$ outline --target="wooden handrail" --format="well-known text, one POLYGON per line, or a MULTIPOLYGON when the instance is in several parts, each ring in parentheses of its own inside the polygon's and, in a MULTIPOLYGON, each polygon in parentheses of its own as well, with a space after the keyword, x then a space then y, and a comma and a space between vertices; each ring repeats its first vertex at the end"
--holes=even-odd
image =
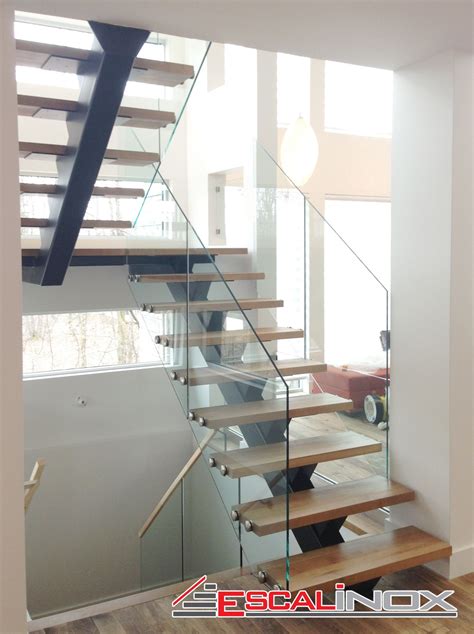
POLYGON ((154 522, 159 514, 166 504, 202 453, 204 449, 213 438, 217 430, 210 430, 183 467, 153 510, 138 533, 140 539, 143 537, 154 522))
POLYGON ((29 480, 24 483, 24 509, 26 513, 32 500, 40 484, 42 475, 46 464, 45 460, 41 459, 36 461, 34 466, 29 480))
POLYGON ((38 480, 30 480, 24 482, 24 488, 25 490, 35 487, 38 482, 38 480))

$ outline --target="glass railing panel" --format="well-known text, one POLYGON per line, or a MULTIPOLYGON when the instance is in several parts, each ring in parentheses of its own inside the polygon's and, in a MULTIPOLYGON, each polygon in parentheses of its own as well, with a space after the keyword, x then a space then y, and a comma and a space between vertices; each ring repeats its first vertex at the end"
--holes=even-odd
POLYGON ((223 502, 233 501, 235 493, 231 485, 226 491, 222 488, 217 489, 210 473, 205 454, 195 464, 185 480, 184 553, 184 574, 187 579, 199 577, 204 574, 212 574, 226 571, 235 570, 238 576, 241 566, 247 566, 245 554, 241 547, 239 535, 235 530, 227 508, 223 502))
MULTIPOLYGON (((283 307, 258 312, 250 317, 255 327, 271 324, 280 327, 302 328, 306 334, 303 339, 282 340, 264 344, 271 356, 282 361, 301 359, 329 365, 327 372, 317 371, 285 377, 292 395, 327 393, 353 400, 355 405, 348 411, 311 416, 316 431, 354 430, 383 444, 383 452, 351 459, 357 467, 348 478, 371 473, 387 475, 389 352, 382 347, 380 340, 381 332, 388 332, 388 280, 377 272, 377 259, 367 253, 366 244, 332 226, 320 209, 311 202, 311 197, 296 187, 261 144, 246 139, 255 122, 249 113, 244 113, 234 126, 224 124, 223 108, 231 94, 231 86, 220 86, 209 93, 209 77, 212 73, 208 63, 195 84, 183 120, 194 133, 187 132, 184 126, 178 126, 159 174, 169 185, 205 244, 217 243, 224 246, 249 246, 253 271, 265 271, 265 279, 255 282, 259 298, 274 297, 284 301, 283 307), (185 170, 181 170, 184 147, 190 157, 196 152, 194 145, 189 147, 190 140, 205 147, 200 160, 187 160, 185 170), (236 125, 240 131, 244 117, 248 129, 235 139, 236 125)), ((338 479, 342 478, 339 464, 335 464, 338 479)), ((256 96, 250 91, 247 98, 251 101, 256 96)), ((320 465, 323 471, 329 470, 329 465, 320 465)))
POLYGON ((184 581, 184 480, 180 480, 173 493, 165 500, 159 514, 150 526, 141 529, 146 531, 140 539, 140 563, 141 589, 146 590, 184 581))
MULTIPOLYGON (((28 610, 33 618, 68 610, 139 592, 143 584, 157 584, 156 575, 164 584, 174 578, 173 565, 178 566, 180 550, 175 547, 174 536, 180 529, 179 522, 171 531, 172 518, 165 522, 166 508, 160 517, 166 537, 166 551, 174 556, 168 558, 166 571, 153 569, 153 559, 141 579, 139 529, 165 490, 177 475, 181 465, 192 452, 192 439, 182 412, 169 391, 169 381, 156 361, 136 367, 124 360, 113 367, 91 367, 40 373, 24 381, 25 403, 25 480, 29 479, 34 461, 44 459, 45 468, 40 485, 26 513, 26 558, 28 610)), ((75 312, 71 338, 66 341, 61 323, 37 324, 35 330, 38 335, 45 334, 48 347, 60 354, 62 345, 72 351, 72 336, 76 335, 78 360, 87 353, 85 344, 92 332, 81 323, 81 313, 75 312)), ((122 322, 105 330, 101 321, 92 334, 96 336, 98 354, 104 344, 121 338, 120 331, 133 327, 132 323, 122 322)), ((127 342, 117 341, 117 347, 124 343, 123 353, 127 354, 127 342)), ((169 513, 173 516, 174 498, 169 513)), ((45 310, 49 306, 43 297, 45 310)))
MULTIPOLYGON (((277 401, 287 394, 292 426, 281 432, 290 452, 293 443, 351 431, 373 445, 354 457, 304 465, 305 486, 293 481, 294 473, 286 471, 283 478, 287 492, 379 475, 388 476, 388 447, 389 350, 381 345, 380 337, 389 333, 388 312, 388 287, 351 245, 295 185, 260 145, 250 142, 242 167, 218 175, 221 185, 210 188, 209 165, 188 161, 183 171, 179 157, 186 145, 186 130, 179 126, 158 173, 162 182, 186 211, 198 233, 222 246, 249 247, 251 271, 264 271, 265 277, 254 282, 252 298, 262 301, 273 299, 280 303, 264 308, 244 307, 249 295, 237 284, 212 282, 202 298, 190 276, 197 271, 212 271, 214 256, 188 267, 188 374, 184 379, 187 385, 188 410, 195 416, 191 424, 196 437, 200 439, 199 418, 203 428, 209 425, 206 415, 213 417, 220 432, 229 427, 228 442, 232 452, 205 452, 215 466, 210 470, 223 501, 230 494, 222 489, 220 467, 229 479, 229 467, 217 453, 225 453, 241 464, 234 472, 246 471, 245 456, 240 450, 253 450, 258 441, 249 434, 251 427, 237 420, 221 422, 218 416, 231 406, 254 407, 256 403, 277 401), (269 336, 262 348, 263 329, 301 331, 301 336, 269 336), (277 368, 286 366, 283 378, 278 368, 273 376, 263 375, 255 366, 266 361, 277 368), (248 328, 258 335, 257 342, 241 331, 248 328), (311 403, 306 410, 297 406, 305 398, 311 403), (298 361, 301 368, 292 375, 291 363, 298 361), (319 407, 327 399, 330 405, 319 407)), ((240 521, 242 547, 249 562, 279 559, 273 545, 286 541, 286 552, 294 554, 308 548, 298 531, 278 533, 276 521, 265 536, 254 531, 249 519, 249 532, 240 521)), ((260 513, 262 499, 279 496, 278 483, 253 462, 251 472, 240 478, 239 507, 251 518, 260 513)), ((151 224, 159 225, 158 205, 150 198, 145 205, 151 224)), ((265 436, 265 444, 275 444, 277 455, 282 450, 281 437, 265 436)), ((192 228, 187 231, 190 253, 194 242, 192 228)), ((292 516, 293 497, 288 497, 287 516, 292 516)), ((276 418, 267 429, 277 430, 276 418)), ((221 267, 221 257, 216 257, 219 270, 230 270, 221 267)), ((203 243, 196 235, 197 247, 203 243)), ((260 433, 265 424, 258 423, 260 433)), ((235 499, 235 489, 229 497, 235 499)))
MULTIPOLYGON (((292 182, 264 149, 257 144, 255 166, 255 198, 266 203, 256 205, 256 248, 254 256, 255 266, 261 268, 270 261, 269 270, 274 273, 273 283, 285 306, 277 312, 278 326, 304 327, 305 341, 289 340, 278 343, 276 354, 279 360, 302 358, 328 365, 309 374, 286 378, 291 394, 332 394, 352 402, 345 410, 292 420, 291 438, 297 439, 302 432, 316 435, 344 431, 352 431, 380 443, 382 450, 364 455, 318 464, 316 474, 335 482, 355 480, 373 475, 388 476, 389 329, 389 273, 385 270, 375 271, 382 258, 373 258, 370 267, 351 245, 297 187, 292 182)), ((248 198, 248 191, 241 198, 248 198)))
MULTIPOLYGON (((275 318, 271 313, 280 304, 271 297, 263 302, 255 294, 255 283, 251 287, 254 294, 238 299, 216 265, 215 260, 221 256, 218 248, 206 249, 178 205, 166 182, 162 179, 163 195, 148 196, 137 226, 154 233, 155 246, 172 255, 162 259, 163 269, 154 262, 153 270, 168 273, 165 284, 152 277, 144 285, 145 275, 132 277, 130 287, 138 304, 145 304, 150 312, 144 312, 144 318, 155 324, 147 326, 150 334, 155 337, 163 357, 169 353, 174 360, 170 366, 172 383, 189 420, 196 442, 203 447, 204 458, 211 467, 208 477, 219 497, 227 519, 233 517, 232 530, 239 542, 252 544, 252 535, 245 538, 241 535, 253 532, 252 516, 261 512, 264 505, 261 500, 278 494, 280 505, 280 522, 254 540, 255 545, 260 539, 260 547, 252 547, 252 556, 244 555, 252 569, 258 574, 266 560, 285 559, 288 548, 287 515, 287 435, 288 421, 287 386, 274 364, 269 349, 279 337, 302 337, 302 330, 274 329, 275 318), (245 450, 260 446, 272 452, 275 462, 270 473, 260 464, 258 455, 249 462, 245 450), (156 319, 166 309, 174 315, 170 321, 156 319), (260 315, 263 325, 259 328, 258 313, 268 313, 266 320, 260 315), (232 461, 236 475, 232 469, 227 470, 227 455, 232 461)), ((210 567, 217 571, 218 561, 211 557, 210 567)), ((228 562, 221 560, 222 571, 228 562)))
POLYGON ((140 541, 142 590, 164 586, 223 571, 235 571, 236 577, 248 563, 230 519, 211 477, 206 460, 202 455, 189 469, 183 477, 174 483, 174 491, 160 500, 157 507, 157 513, 152 522, 147 521, 142 530, 140 541))
POLYGON ((154 343, 158 354, 171 382, 172 387, 182 407, 183 415, 187 417, 188 407, 188 399, 187 388, 181 379, 186 374, 187 362, 187 301, 186 282, 178 281, 186 278, 188 234, 186 221, 174 200, 170 199, 169 193, 165 186, 156 182, 152 185, 157 195, 146 199, 143 211, 140 217, 140 227, 125 231, 125 245, 128 250, 129 289, 138 311, 138 317, 143 325, 145 336, 154 343), (150 253, 150 251, 159 255, 143 256, 133 254, 150 253), (167 345, 170 338, 175 345, 167 345))
POLYGON ((188 314, 188 404, 192 427, 197 439, 204 429, 215 429, 225 436, 227 448, 207 453, 213 479, 223 498, 229 500, 227 492, 232 491, 233 504, 228 506, 240 534, 244 551, 251 566, 258 573, 264 571, 265 561, 284 558, 287 550, 287 447, 288 409, 286 385, 272 361, 269 348, 279 337, 300 335, 299 331, 277 330, 272 324, 271 314, 266 325, 260 327, 259 316, 268 312, 267 304, 258 297, 236 298, 230 285, 223 281, 218 268, 214 267, 215 282, 209 283, 193 282, 194 258, 201 258, 199 265, 213 266, 213 256, 204 252, 202 242, 190 227, 188 258, 189 266, 188 287, 189 291, 188 314), (263 530, 259 527, 260 518, 265 515, 265 501, 273 495, 278 496, 280 521, 263 530), (246 534, 255 532, 259 546, 248 552, 244 544, 253 544, 246 534), (262 463, 262 455, 267 457, 270 451, 274 460, 271 472, 262 463), (255 372, 256 363, 261 365, 261 372, 255 372))
POLYGON ((144 47, 142 53, 145 57, 175 64, 176 74, 183 74, 182 81, 172 80, 169 84, 157 85, 153 83, 138 82, 130 81, 124 96, 124 105, 135 108, 144 108, 154 112, 159 121, 153 128, 147 127, 143 124, 121 128, 125 132, 124 137, 130 148, 150 152, 158 151, 163 159, 175 129, 179 124, 183 111, 192 92, 196 79, 203 64, 210 46, 209 42, 165 34, 153 33, 144 47))

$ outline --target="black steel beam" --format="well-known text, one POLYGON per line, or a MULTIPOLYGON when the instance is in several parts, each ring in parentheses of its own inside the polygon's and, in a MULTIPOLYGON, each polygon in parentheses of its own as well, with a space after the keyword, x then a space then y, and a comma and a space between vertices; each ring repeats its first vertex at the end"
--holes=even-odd
POLYGON ((93 191, 133 64, 136 57, 149 35, 149 31, 94 22, 89 22, 95 37, 91 57, 81 64, 78 72, 81 82, 78 110, 69 114, 67 122, 69 137, 67 154, 57 158, 58 180, 58 193, 50 197, 49 226, 41 229, 41 251, 37 267, 27 272, 26 281, 47 286, 61 285, 68 269, 86 210, 93 191))

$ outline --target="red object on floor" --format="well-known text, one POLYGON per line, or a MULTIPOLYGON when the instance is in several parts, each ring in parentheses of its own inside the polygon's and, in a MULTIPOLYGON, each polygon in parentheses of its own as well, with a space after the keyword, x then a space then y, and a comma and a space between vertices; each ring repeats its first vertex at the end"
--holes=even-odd
POLYGON ((373 393, 383 396, 385 393, 385 369, 379 369, 372 371, 363 372, 329 365, 327 371, 313 375, 315 382, 312 387, 312 393, 327 392, 353 401, 354 407, 352 411, 363 409, 364 399, 366 395, 373 393))

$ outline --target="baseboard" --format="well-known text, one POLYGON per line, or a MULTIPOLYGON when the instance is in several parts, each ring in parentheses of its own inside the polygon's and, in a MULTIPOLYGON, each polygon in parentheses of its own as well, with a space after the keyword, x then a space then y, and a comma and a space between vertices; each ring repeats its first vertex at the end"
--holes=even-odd
MULTIPOLYGON (((425 565, 427 568, 448 579, 453 579, 474 572, 474 545, 470 545, 459 549, 453 549, 453 553, 449 559, 444 559, 426 564, 425 565)), ((392 517, 385 518, 385 530, 393 530, 404 525, 398 522, 394 522, 392 517)))
POLYGON ((474 572, 474 544, 460 549, 454 550, 449 563, 449 579, 453 579, 457 577, 465 575, 474 572))
MULTIPOLYGON (((116 598, 99 603, 82 607, 64 612, 27 621, 27 632, 33 632, 63 625, 74 621, 92 617, 111 612, 120 609, 152 601, 174 595, 186 590, 195 579, 191 579, 186 581, 171 585, 116 598)), ((232 569, 218 573, 208 575, 208 580, 219 583, 234 578, 251 574, 251 570, 248 566, 242 568, 232 569)))

